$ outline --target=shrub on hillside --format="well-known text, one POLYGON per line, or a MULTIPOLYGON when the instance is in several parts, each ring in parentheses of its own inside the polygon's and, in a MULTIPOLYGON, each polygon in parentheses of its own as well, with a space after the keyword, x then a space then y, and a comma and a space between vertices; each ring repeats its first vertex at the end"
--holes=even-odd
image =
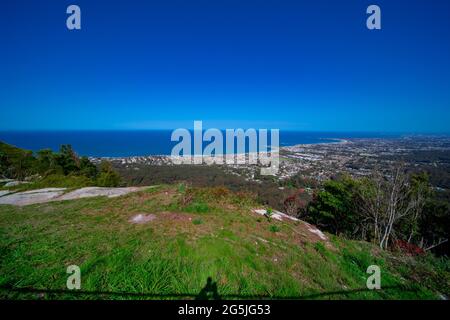
POLYGON ((79 172, 80 168, 80 161, 74 150, 72 149, 71 145, 62 145, 59 152, 54 155, 55 158, 57 163, 62 169, 65 175, 76 172, 79 172))
POLYGON ((324 185, 323 189, 315 194, 313 200, 309 205, 308 210, 308 220, 330 232, 337 234, 344 234, 348 236, 354 235, 358 228, 358 217, 355 211, 355 206, 354 199, 356 182, 348 176, 345 176, 340 179, 327 181, 324 185))
POLYGON ((0 177, 22 180, 26 177, 36 173, 36 160, 33 156, 33 154, 31 151, 20 149, 10 145, 0 142, 0 177))
POLYGON ((112 167, 111 163, 105 160, 101 162, 100 167, 100 172, 96 180, 98 186, 105 187, 116 187, 120 185, 121 179, 119 175, 112 167))
POLYGON ((183 209, 187 212, 198 213, 206 213, 210 211, 209 207, 206 203, 202 202, 193 202, 183 209))
POLYGON ((305 212, 306 208, 305 207, 305 203, 306 203, 304 199, 302 199, 302 195, 304 194, 304 189, 300 188, 293 194, 292 194, 285 199, 283 203, 284 209, 285 212, 290 215, 296 217, 302 216, 305 212))
POLYGON ((79 164, 80 174, 90 178, 94 178, 97 176, 98 172, 98 170, 96 166, 86 157, 81 157, 80 160, 79 164))

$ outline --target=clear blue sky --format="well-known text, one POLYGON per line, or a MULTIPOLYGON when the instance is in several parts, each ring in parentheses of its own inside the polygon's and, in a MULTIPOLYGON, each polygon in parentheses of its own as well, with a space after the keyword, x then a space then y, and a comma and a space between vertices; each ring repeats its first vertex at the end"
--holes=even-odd
POLYGON ((67 129, 156 129, 189 126, 196 120, 204 120, 205 126, 227 128, 244 127, 340 131, 450 132, 450 0, 387 1, 343 0, 286 1, 210 0, 159 1, 113 0, 31 1, 16 0, 3 2, 0 7, 0 130, 67 129), (80 5, 82 13, 82 31, 69 31, 66 27, 66 7, 71 4, 80 5), (366 28, 366 7, 377 3, 382 9, 382 31, 371 31, 366 28))

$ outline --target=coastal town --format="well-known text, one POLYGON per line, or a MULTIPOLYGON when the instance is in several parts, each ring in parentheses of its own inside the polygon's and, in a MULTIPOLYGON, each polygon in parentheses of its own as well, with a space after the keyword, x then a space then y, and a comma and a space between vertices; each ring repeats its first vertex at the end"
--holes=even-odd
MULTIPOLYGON (((446 173, 450 172, 450 138, 443 136, 405 136, 400 138, 360 138, 342 139, 331 143, 303 144, 280 148, 280 160, 279 169, 276 175, 277 179, 284 180, 299 174, 306 179, 310 179, 320 182, 328 179, 340 173, 347 173, 354 177, 359 177, 368 175, 375 169, 386 171, 394 165, 401 163, 407 167, 419 170, 424 169, 428 171, 446 173)), ((174 160, 171 156, 159 155, 152 155, 148 156, 107 158, 115 167, 138 171, 146 166, 175 166, 174 160)), ((229 174, 243 177, 247 180, 259 182, 260 174, 260 164, 249 164, 248 155, 236 156, 240 162, 244 162, 240 157, 246 157, 245 165, 239 163, 216 165, 229 174)), ((103 158, 95 157, 89 159, 95 163, 100 163, 103 158)), ((211 165, 212 161, 204 160, 202 165, 211 165)))

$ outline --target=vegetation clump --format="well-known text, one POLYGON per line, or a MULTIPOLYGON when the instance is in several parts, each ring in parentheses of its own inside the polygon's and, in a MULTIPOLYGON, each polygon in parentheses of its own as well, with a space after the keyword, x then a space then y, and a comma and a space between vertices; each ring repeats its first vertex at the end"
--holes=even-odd
MULTIPOLYGON (((312 201, 308 204, 306 219, 327 231, 349 238, 368 241, 378 244, 381 249, 396 247, 411 250, 412 246, 419 248, 416 252, 426 251, 447 243, 450 230, 450 218, 448 201, 439 200, 430 185, 426 174, 408 173, 401 167, 395 167, 389 176, 384 176, 376 171, 370 176, 358 179, 354 179, 347 175, 340 176, 336 179, 325 182, 322 189, 316 192, 312 201)), ((444 250, 448 255, 448 247, 442 246, 444 250)))
POLYGON ((119 185, 121 180, 118 174, 107 161, 102 161, 99 168, 86 157, 79 157, 70 145, 62 145, 57 153, 49 149, 40 150, 35 153, 25 150, 0 142, 0 176, 4 178, 9 178, 22 181, 26 179, 31 180, 32 183, 25 185, 21 185, 20 188, 32 189, 50 187, 77 187, 94 186, 115 187, 119 185))

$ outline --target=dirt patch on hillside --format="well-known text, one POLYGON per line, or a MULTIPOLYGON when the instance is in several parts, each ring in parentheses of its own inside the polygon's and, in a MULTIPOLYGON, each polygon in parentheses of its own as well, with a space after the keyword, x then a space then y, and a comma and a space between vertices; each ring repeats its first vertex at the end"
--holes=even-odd
POLYGON ((155 190, 151 192, 140 192, 136 193, 132 196, 124 200, 124 204, 127 206, 131 206, 135 207, 148 205, 152 203, 157 207, 167 206, 175 202, 177 197, 178 197, 178 193, 174 190, 168 189, 164 189, 162 190, 155 190))
POLYGON ((184 213, 168 212, 163 212, 161 213, 160 214, 161 218, 166 219, 172 221, 190 221, 192 220, 192 216, 188 214, 184 213))
POLYGON ((131 223, 140 224, 149 222, 153 221, 157 219, 159 223, 163 223, 167 222, 171 223, 188 222, 192 222, 192 217, 188 214, 173 212, 158 212, 157 214, 145 213, 137 213, 132 216, 128 221, 131 223))
POLYGON ((194 239, 207 234, 213 234, 217 229, 217 225, 206 217, 201 217, 189 213, 179 212, 172 212, 166 211, 157 213, 157 218, 152 222, 152 226, 162 233, 166 236, 176 236, 182 234, 186 235, 187 239, 194 239))
POLYGON ((175 202, 175 200, 179 195, 177 191, 172 189, 165 189, 157 191, 151 193, 153 199, 157 199, 159 204, 164 205, 169 205, 175 202))

